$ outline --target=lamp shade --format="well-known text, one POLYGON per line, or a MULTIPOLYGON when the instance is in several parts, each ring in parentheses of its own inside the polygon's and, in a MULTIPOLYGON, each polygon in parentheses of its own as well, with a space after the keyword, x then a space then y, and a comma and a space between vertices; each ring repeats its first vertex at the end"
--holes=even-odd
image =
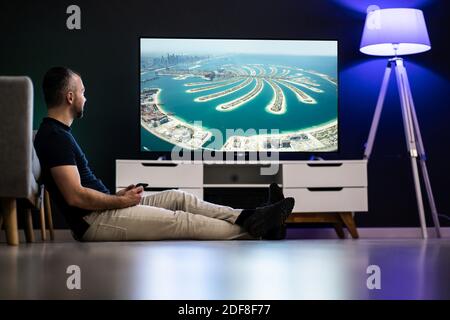
POLYGON ((413 54, 423 52, 431 49, 430 42, 422 10, 406 8, 391 8, 389 9, 379 9, 369 12, 367 15, 361 42, 360 51, 366 54, 380 56, 389 56, 413 54))

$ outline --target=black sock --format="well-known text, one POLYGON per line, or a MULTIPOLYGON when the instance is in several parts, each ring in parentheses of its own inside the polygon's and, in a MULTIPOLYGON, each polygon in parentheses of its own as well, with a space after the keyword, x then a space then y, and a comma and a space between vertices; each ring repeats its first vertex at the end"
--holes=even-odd
POLYGON ((243 209, 242 211, 235 222, 235 224, 242 226, 247 219, 249 217, 255 213, 255 209, 243 209))
POLYGON ((272 183, 269 188, 268 204, 272 204, 282 200, 285 198, 282 191, 282 188, 279 187, 278 184, 272 183))

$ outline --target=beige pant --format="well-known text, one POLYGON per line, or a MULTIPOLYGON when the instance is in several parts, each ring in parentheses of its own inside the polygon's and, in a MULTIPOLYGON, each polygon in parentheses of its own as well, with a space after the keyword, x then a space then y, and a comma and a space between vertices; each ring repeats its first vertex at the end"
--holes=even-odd
POLYGON ((83 241, 132 241, 180 239, 217 240, 253 239, 242 227, 233 224, 242 210, 206 202, 189 193, 177 190, 168 190, 143 197, 139 205, 122 209, 107 210, 94 212, 83 218, 91 225, 83 237, 83 241))

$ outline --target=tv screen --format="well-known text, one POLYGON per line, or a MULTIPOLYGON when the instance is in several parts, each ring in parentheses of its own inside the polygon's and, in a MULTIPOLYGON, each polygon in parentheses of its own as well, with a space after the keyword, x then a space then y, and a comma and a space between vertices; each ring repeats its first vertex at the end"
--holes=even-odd
POLYGON ((141 151, 162 152, 171 152, 174 147, 198 151, 207 150, 221 152, 257 152, 261 151, 290 152, 332 152, 338 150, 337 41, 213 39, 184 39, 140 38, 140 115, 141 151))

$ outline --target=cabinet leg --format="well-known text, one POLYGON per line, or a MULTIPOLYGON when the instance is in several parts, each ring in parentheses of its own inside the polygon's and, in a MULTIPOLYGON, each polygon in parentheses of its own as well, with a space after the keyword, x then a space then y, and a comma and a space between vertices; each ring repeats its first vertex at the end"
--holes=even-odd
POLYGON ((345 213, 341 213, 339 214, 342 220, 346 227, 349 231, 352 237, 352 238, 357 239, 359 238, 359 235, 357 231, 356 225, 351 212, 347 212, 345 213))
POLYGON ((340 239, 344 239, 346 238, 345 235, 343 228, 342 223, 337 223, 333 225, 334 229, 335 229, 336 233, 340 239))

